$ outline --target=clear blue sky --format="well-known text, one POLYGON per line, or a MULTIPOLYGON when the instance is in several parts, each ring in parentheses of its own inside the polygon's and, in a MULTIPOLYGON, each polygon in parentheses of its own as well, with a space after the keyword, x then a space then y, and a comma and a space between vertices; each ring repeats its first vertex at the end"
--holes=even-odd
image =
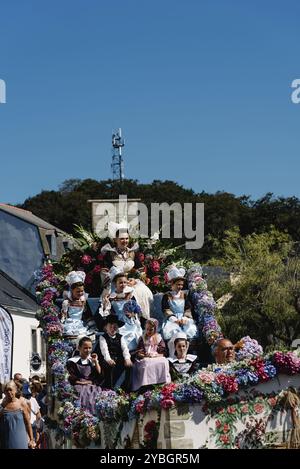
POLYGON ((7 104, 0 104, 0 149, 1 171, 0 202, 19 203, 43 190, 56 190, 65 179, 76 178, 106 179, 111 177, 111 134, 115 128, 122 127, 126 142, 124 155, 126 177, 149 183, 154 179, 170 179, 198 192, 224 190, 238 195, 247 194, 257 198, 270 191, 278 195, 300 197, 299 173, 300 106, 291 102, 291 82, 300 76, 299 44, 300 40, 300 5, 299 1, 183 0, 2 0, 0 8, 0 79, 5 80, 7 88, 7 104))

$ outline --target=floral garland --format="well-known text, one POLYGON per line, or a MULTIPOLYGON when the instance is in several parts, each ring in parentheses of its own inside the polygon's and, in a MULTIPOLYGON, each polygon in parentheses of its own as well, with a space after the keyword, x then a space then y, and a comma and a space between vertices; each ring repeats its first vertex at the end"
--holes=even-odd
MULTIPOLYGON (((97 401, 97 416, 92 415, 79 407, 76 392, 67 379, 66 364, 68 358, 73 349, 73 345, 61 339, 62 329, 59 317, 59 312, 55 302, 59 294, 60 277, 56 275, 51 264, 46 264, 40 271, 37 293, 40 300, 41 310, 38 314, 45 338, 48 340, 49 364, 55 380, 52 390, 53 395, 63 402, 58 414, 63 420, 63 429, 66 435, 71 435, 75 444, 81 447, 86 446, 92 442, 100 442, 99 422, 114 422, 138 417, 153 409, 159 410, 168 409, 182 403, 198 403, 205 402, 205 406, 212 408, 227 399, 228 395, 235 395, 240 390, 272 379, 280 373, 293 375, 300 372, 300 359, 296 353, 290 352, 285 353, 278 351, 264 357, 258 356, 261 347, 248 337, 242 339, 243 356, 251 356, 256 357, 228 365, 213 365, 201 370, 194 375, 176 382, 163 385, 158 385, 152 390, 138 396, 134 393, 128 394, 108 390, 100 392, 97 401)), ((206 307, 199 300, 199 304, 209 315, 210 309, 206 300, 206 307)), ((203 293, 205 285, 201 280, 201 288, 197 293, 203 293)), ((209 321, 206 322, 209 332, 209 321)), ((224 436, 224 445, 227 440, 224 436)))
POLYGON ((200 334, 200 338, 206 341, 207 344, 211 346, 219 339, 223 337, 223 335, 214 313, 217 306, 212 294, 208 289, 206 281, 203 276, 202 267, 199 265, 195 265, 188 270, 187 274, 189 290, 193 308, 200 334))
MULTIPOLYGON (((101 249, 106 243, 112 244, 111 239, 103 239, 94 234, 87 231, 81 227, 76 227, 79 237, 75 239, 77 247, 63 256, 59 264, 55 265, 55 272, 61 275, 61 280, 71 270, 81 270, 86 273, 85 286, 86 291, 92 296, 99 296, 99 291, 101 284, 101 272, 108 267, 105 262, 105 255, 101 254, 101 249)), ((130 272, 132 276, 140 277, 145 283, 154 293, 169 290, 169 285, 165 273, 167 266, 180 261, 181 266, 188 268, 192 262, 186 258, 186 253, 181 246, 177 247, 169 246, 159 240, 157 234, 149 239, 137 239, 139 246, 138 250, 135 255, 141 266, 139 269, 134 269, 130 272)))

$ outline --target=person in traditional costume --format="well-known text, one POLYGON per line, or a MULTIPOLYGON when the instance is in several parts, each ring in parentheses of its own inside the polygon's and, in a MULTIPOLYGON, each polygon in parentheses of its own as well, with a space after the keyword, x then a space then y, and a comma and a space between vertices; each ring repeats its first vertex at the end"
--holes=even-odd
POLYGON ((173 336, 168 345, 169 349, 169 355, 168 359, 170 366, 170 371, 172 380, 176 381, 180 378, 189 376, 196 372, 199 366, 196 355, 188 354, 189 343, 186 335, 184 332, 180 332, 173 336))
POLYGON ((95 399, 97 395, 102 389, 100 385, 103 380, 103 376, 101 374, 101 369, 96 352, 92 354, 92 340, 88 337, 82 337, 79 341, 78 348, 79 352, 79 356, 75 356, 69 359, 66 366, 69 374, 69 381, 75 388, 79 395, 79 401, 81 408, 82 408, 94 414, 96 410, 95 405, 95 399))
POLYGON ((134 268, 140 268, 141 264, 135 254, 139 247, 137 243, 130 247, 129 246, 130 241, 129 232, 129 226, 127 222, 124 221, 120 223, 110 222, 108 224, 108 233, 110 238, 114 244, 106 243, 101 249, 101 253, 105 256, 103 261, 106 268, 109 269, 114 266, 126 273, 127 273, 134 268))
POLYGON ((88 295, 84 291, 84 282, 86 274, 82 271, 72 271, 67 275, 65 280, 68 284, 70 289, 65 294, 66 298, 63 300, 61 312, 62 314, 62 322, 64 322, 64 326, 63 335, 68 336, 75 336, 75 337, 87 335, 89 330, 84 326, 82 318, 86 307, 86 300, 88 295))
POLYGON ((165 357, 166 347, 161 335, 157 332, 158 328, 158 320, 151 318, 146 321, 145 332, 139 340, 136 355, 137 358, 133 365, 132 382, 132 390, 135 391, 148 386, 156 384, 169 383, 171 380, 168 361, 165 357))
POLYGON ((135 273, 129 271, 128 276, 128 283, 134 290, 133 294, 136 300, 141 307, 142 311, 142 318, 145 320, 149 319, 151 314, 151 309, 153 302, 153 294, 149 287, 144 283, 142 275, 139 278, 135 276, 135 273))
POLYGON ((116 315, 110 314, 105 319, 105 333, 99 337, 100 359, 104 375, 104 382, 103 387, 111 389, 117 389, 121 387, 128 388, 130 380, 130 376, 129 369, 132 365, 129 351, 124 337, 118 332, 118 328, 124 325, 124 323, 118 319, 116 315))
POLYGON ((165 340, 169 340, 176 334, 182 331, 186 333, 188 340, 197 337, 197 327, 192 317, 190 304, 187 297, 187 293, 183 291, 185 279, 184 277, 185 273, 185 268, 177 268, 176 266, 172 266, 167 273, 167 278, 170 283, 171 281, 171 290, 162 296, 162 308, 165 318, 165 320, 162 326, 162 332, 165 340))
POLYGON ((109 297, 109 303, 107 303, 105 310, 100 311, 100 314, 104 317, 108 314, 115 314, 119 320, 125 324, 119 329, 119 333, 123 336, 130 351, 136 350, 138 341, 142 334, 140 319, 142 311, 135 299, 133 295, 134 289, 128 285, 127 275, 114 266, 110 270, 110 277, 114 288, 109 297))

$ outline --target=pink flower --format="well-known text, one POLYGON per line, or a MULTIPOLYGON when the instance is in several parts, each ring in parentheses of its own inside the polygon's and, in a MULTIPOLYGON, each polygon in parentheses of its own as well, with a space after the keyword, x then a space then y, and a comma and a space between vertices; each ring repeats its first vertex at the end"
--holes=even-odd
POLYGON ((247 404, 243 405, 241 408, 241 412, 245 414, 248 413, 249 409, 247 404))
POLYGON ((159 272, 160 270, 160 265, 158 261, 154 260, 153 260, 150 265, 151 268, 153 272, 159 272))
POLYGON ((168 409, 172 407, 175 403, 173 399, 169 398, 168 398, 161 400, 161 405, 164 409, 168 409))
POLYGON ((233 414, 237 411, 236 410, 233 406, 229 406, 227 410, 227 411, 229 414, 233 414))
POLYGON ((83 255, 81 258, 81 262, 83 265, 87 265, 91 263, 92 261, 92 257, 88 255, 83 255))
POLYGON ((230 442, 228 435, 221 435, 220 437, 220 441, 221 441, 225 444, 229 444, 229 440, 230 442))
POLYGON ((215 425, 217 429, 221 427, 221 423, 220 420, 216 420, 215 425))
POLYGON ((263 412, 264 410, 264 405, 257 403, 256 403, 253 408, 254 408, 255 412, 258 414, 263 412))
POLYGON ((201 381, 203 381, 203 383, 208 384, 212 383, 212 382, 214 379, 214 374, 212 372, 208 372, 202 371, 200 372, 199 372, 198 376, 201 381))
POLYGON ((135 407, 136 412, 139 413, 143 413, 144 407, 144 401, 141 401, 137 403, 135 407))
POLYGON ((225 433, 229 433, 228 432, 230 428, 228 424, 224 424, 223 428, 223 432, 225 433))
POLYGON ((101 270, 101 266, 100 265, 96 265, 93 270, 94 273, 99 273, 101 270))

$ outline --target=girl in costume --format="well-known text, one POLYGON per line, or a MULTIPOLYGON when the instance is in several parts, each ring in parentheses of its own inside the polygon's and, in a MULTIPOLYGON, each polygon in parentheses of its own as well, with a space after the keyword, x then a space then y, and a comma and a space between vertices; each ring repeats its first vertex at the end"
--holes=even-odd
POLYGON ((183 292, 185 269, 172 266, 167 273, 168 280, 171 284, 171 290, 162 296, 162 309, 166 320, 162 326, 162 332, 165 340, 170 340, 173 336, 179 332, 185 332, 189 340, 197 336, 197 328, 192 316, 190 304, 187 298, 187 294, 184 290, 183 292))
POLYGON ((72 357, 67 362, 67 369, 69 373, 69 381, 75 388, 79 395, 80 406, 85 409, 94 414, 96 409, 95 406, 95 398, 101 390, 100 384, 102 379, 101 372, 101 368, 99 364, 97 354, 92 352, 92 340, 88 337, 82 337, 79 341, 78 349, 79 351, 79 356, 72 357))
POLYGON ((137 359, 134 364, 133 371, 132 390, 135 391, 141 388, 141 387, 156 384, 167 383, 171 381, 168 362, 165 356, 166 349, 165 344, 161 336, 157 331, 158 327, 158 320, 150 318, 146 321, 145 332, 141 338, 139 339, 137 353, 136 352, 137 359))
POLYGON ((99 311, 102 316, 104 317, 111 313, 117 316, 118 319, 123 322, 123 325, 118 332, 123 336, 130 351, 136 350, 138 341, 142 334, 140 319, 142 312, 133 295, 134 289, 128 285, 127 276, 116 267, 112 267, 109 272, 113 288, 113 292, 109 296, 109 302, 106 302, 106 308, 99 311))
POLYGON ((183 377, 187 377, 196 372, 198 368, 197 357, 196 355, 188 354, 189 343, 186 335, 184 332, 180 332, 173 336, 168 345, 169 349, 169 355, 168 360, 170 364, 170 371, 173 381, 183 377))
POLYGON ((68 336, 72 336, 87 335, 87 329, 84 325, 82 319, 84 311, 85 311, 87 295, 84 291, 84 282, 86 274, 82 271, 72 271, 66 276, 66 281, 71 289, 66 294, 67 298, 62 302, 62 322, 64 322, 64 328, 63 335, 68 336))

